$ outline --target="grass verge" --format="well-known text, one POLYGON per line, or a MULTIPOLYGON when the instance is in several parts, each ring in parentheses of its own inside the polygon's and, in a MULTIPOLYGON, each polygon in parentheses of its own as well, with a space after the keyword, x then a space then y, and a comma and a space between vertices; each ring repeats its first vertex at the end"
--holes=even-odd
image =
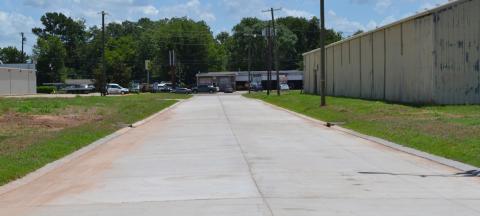
POLYGON ((365 134, 381 138, 406 146, 430 153, 476 166, 480 166, 480 105, 452 106, 422 106, 418 107, 357 99, 331 97, 327 97, 328 106, 320 109, 320 96, 303 94, 298 91, 284 92, 282 96, 268 96, 264 93, 244 94, 245 97, 258 99, 317 119, 329 122, 342 122, 341 126, 365 134))
POLYGON ((143 119, 177 102, 170 99, 185 99, 190 96, 167 94, 142 94, 138 95, 115 97, 87 97, 65 98, 34 98, 24 99, 0 98, 0 186, 19 178, 51 162, 59 159, 91 143, 135 122, 143 119))

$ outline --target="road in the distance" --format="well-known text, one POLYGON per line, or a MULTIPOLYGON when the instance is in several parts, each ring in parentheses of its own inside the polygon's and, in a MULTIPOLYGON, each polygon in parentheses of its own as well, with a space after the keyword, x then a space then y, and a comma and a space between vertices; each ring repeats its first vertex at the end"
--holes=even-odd
POLYGON ((145 125, 138 127, 24 186, 0 196, 0 216, 22 215, 43 216, 91 216, 95 215, 128 216, 185 216, 218 216, 229 215, 246 216, 269 215, 316 216, 321 215, 332 216, 337 215, 392 216, 419 215, 423 216, 480 215, 480 178, 430 177, 423 178, 415 175, 436 174, 450 174, 458 171, 433 162, 393 150, 371 142, 324 127, 316 123, 239 95, 211 95, 195 97, 164 113, 145 125), (414 175, 365 175, 358 172, 383 172, 414 175))

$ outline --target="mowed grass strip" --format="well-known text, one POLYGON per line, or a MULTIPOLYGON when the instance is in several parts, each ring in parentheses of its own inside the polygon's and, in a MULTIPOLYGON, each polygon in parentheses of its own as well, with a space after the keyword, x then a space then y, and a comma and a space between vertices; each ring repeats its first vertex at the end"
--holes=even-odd
POLYGON ((331 97, 327 97, 328 106, 320 109, 320 96, 302 94, 298 91, 285 92, 282 96, 272 95, 268 96, 264 93, 244 94, 245 97, 254 98, 321 120, 329 122, 341 122, 343 127, 351 129, 361 133, 385 139, 402 145, 476 166, 480 166, 480 105, 446 106, 412 106, 357 99, 331 97))
POLYGON ((21 177, 51 162, 59 159, 91 143, 135 122, 143 119, 176 103, 178 99, 185 99, 190 96, 169 94, 143 94, 139 95, 112 97, 87 97, 65 98, 36 98, 24 99, 0 98, 0 186, 21 177))

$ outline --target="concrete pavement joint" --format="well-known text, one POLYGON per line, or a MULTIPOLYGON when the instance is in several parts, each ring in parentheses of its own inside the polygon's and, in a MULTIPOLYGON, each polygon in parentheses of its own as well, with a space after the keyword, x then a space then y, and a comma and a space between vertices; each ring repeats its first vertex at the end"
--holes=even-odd
MULTIPOLYGON (((438 156, 418 150, 385 140, 380 138, 367 135, 348 129, 336 125, 329 128, 357 137, 380 144, 389 148, 412 155, 432 161, 461 171, 478 170, 479 168, 471 165, 438 156)), ((302 118, 313 122, 318 123, 326 127, 326 122, 301 114, 270 103, 264 101, 259 99, 252 99, 260 102, 267 105, 284 111, 302 118)))
POLYGON ((119 130, 90 144, 85 146, 78 150, 62 158, 52 162, 34 171, 19 179, 15 180, 0 187, 0 195, 2 195, 15 190, 22 186, 34 181, 39 178, 55 169, 76 159, 90 152, 100 146, 107 143, 112 140, 121 136, 125 134, 136 127, 140 126, 147 123, 153 119, 166 112, 174 108, 179 104, 190 99, 185 100, 180 100, 176 103, 158 112, 147 118, 131 125, 134 127, 126 127, 119 130))
POLYGON ((245 152, 239 141, 237 136, 234 131, 231 124, 231 121, 226 112, 225 109, 223 102, 220 98, 219 96, 217 97, 220 103, 222 111, 228 123, 228 126, 231 132, 235 139, 235 141, 239 148, 243 158, 248 168, 250 175, 251 178, 254 183, 257 190, 261 197, 261 198, 268 209, 270 213, 271 216, 274 216, 273 210, 262 192, 255 178, 254 178, 252 169, 251 165, 247 159, 245 155, 245 152))

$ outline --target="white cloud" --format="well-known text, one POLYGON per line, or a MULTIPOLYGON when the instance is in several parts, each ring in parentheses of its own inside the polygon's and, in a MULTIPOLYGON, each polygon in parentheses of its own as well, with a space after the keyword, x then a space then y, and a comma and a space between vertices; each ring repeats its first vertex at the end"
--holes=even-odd
POLYGON ((189 0, 188 2, 171 6, 170 6, 159 8, 160 12, 163 16, 170 17, 177 17, 186 16, 193 19, 200 19, 208 22, 211 21, 215 21, 216 17, 214 13, 212 12, 208 6, 204 5, 199 1, 201 0, 189 0))
POLYGON ((204 4, 199 0, 188 0, 178 1, 174 4, 170 5, 163 5, 160 7, 152 5, 151 1, 139 0, 105 0, 97 1, 93 4, 91 0, 26 0, 24 4, 31 7, 41 8, 46 11, 50 11, 61 12, 73 17, 86 19, 88 24, 93 25, 99 25, 99 17, 98 12, 105 11, 109 14, 106 20, 135 20, 142 17, 148 17, 154 19, 169 17, 181 17, 185 16, 197 20, 213 21, 217 19, 209 6, 204 4))
POLYGON ((222 0, 222 2, 221 3, 229 15, 237 20, 239 20, 244 17, 252 17, 267 18, 270 16, 267 14, 261 11, 269 8, 265 2, 264 0, 222 0))
POLYGON ((287 16, 299 17, 310 18, 314 16, 314 15, 309 12, 301 10, 297 10, 284 8, 282 10, 283 14, 285 14, 287 16))
POLYGON ((333 10, 329 10, 326 15, 327 16, 326 18, 327 22, 326 24, 328 28, 332 28, 338 31, 340 31, 346 34, 347 35, 349 35, 359 30, 365 31, 369 29, 368 28, 359 22, 350 20, 344 17, 338 16, 333 10))
POLYGON ((392 5, 392 1, 390 0, 377 0, 376 4, 375 2, 375 6, 374 8, 376 12, 377 10, 377 12, 382 14, 386 12, 386 10, 390 8, 392 5))
POLYGON ((27 39, 27 45, 24 50, 30 50, 32 44, 35 44, 35 37, 31 33, 32 28, 37 25, 36 21, 31 17, 21 14, 14 12, 11 13, 9 12, 0 11, 0 47, 13 46, 20 48, 21 39, 20 32, 24 32, 27 39))

